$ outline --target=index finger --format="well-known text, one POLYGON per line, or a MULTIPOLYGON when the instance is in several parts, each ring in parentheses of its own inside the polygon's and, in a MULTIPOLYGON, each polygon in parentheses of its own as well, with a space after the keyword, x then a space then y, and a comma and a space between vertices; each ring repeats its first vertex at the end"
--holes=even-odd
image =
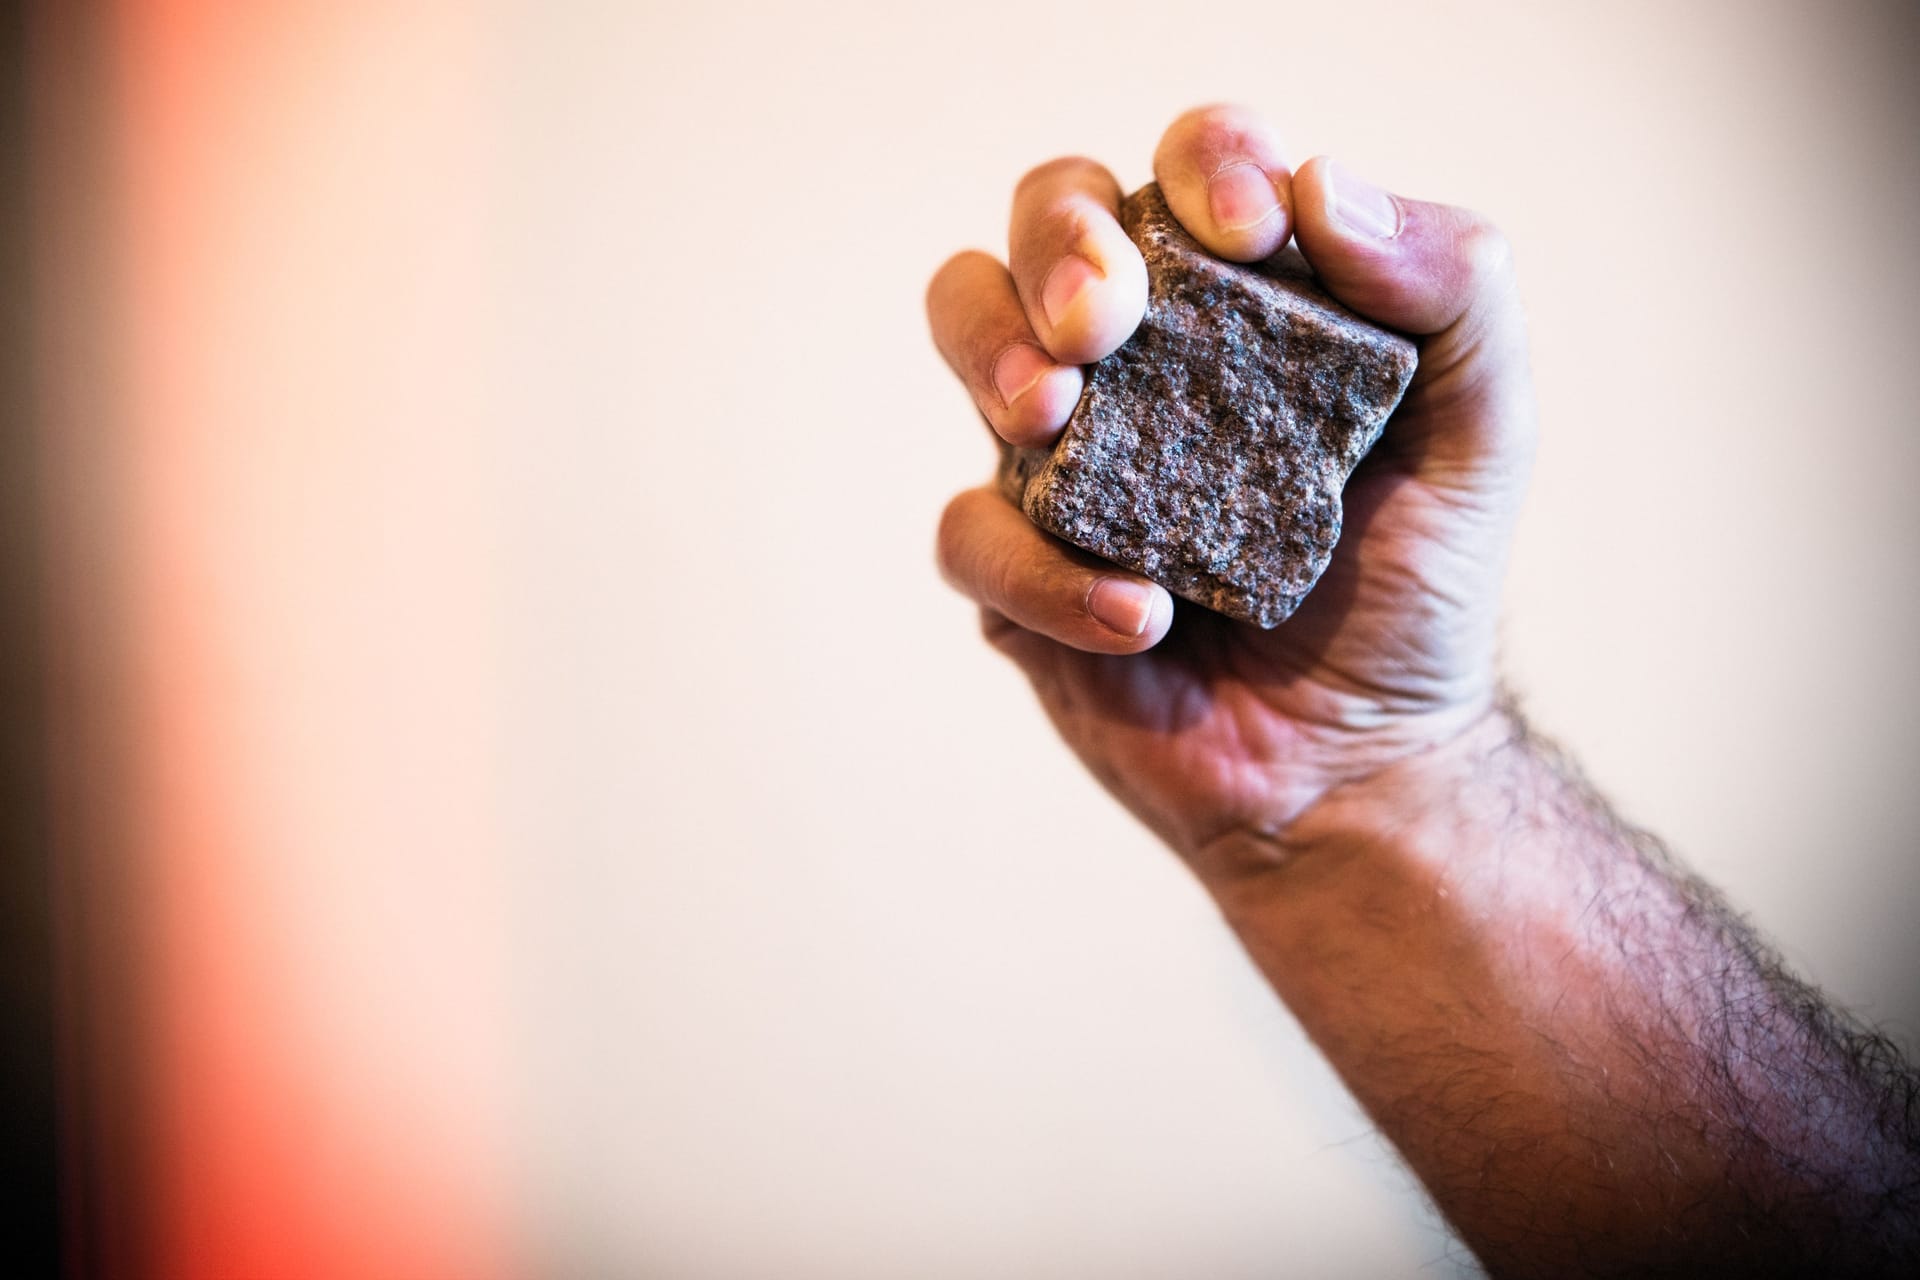
POLYGON ((1145 314, 1148 290, 1144 259, 1119 224, 1120 188, 1106 168, 1080 156, 1051 161, 1029 172, 1016 187, 1011 221, 1009 267, 1031 327, 1053 359, 1070 364, 1090 364, 1113 352, 1130 336, 1145 314))

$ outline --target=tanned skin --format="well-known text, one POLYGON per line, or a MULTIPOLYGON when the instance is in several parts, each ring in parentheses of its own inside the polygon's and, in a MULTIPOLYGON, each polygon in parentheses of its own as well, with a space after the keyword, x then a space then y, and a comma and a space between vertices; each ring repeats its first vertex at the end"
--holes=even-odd
MULTIPOLYGON (((956 496, 940 522, 939 561, 950 582, 981 605, 985 635, 1022 668, 1064 738, 1103 783, 1190 865, 1266 976, 1471 1249, 1495 1276, 1920 1274, 1920 1123, 1914 1074, 1895 1052, 1797 980, 1712 890, 1676 866, 1651 838, 1622 824, 1562 756, 1530 732, 1495 680, 1494 637, 1507 551, 1537 433, 1523 323, 1505 240, 1478 214, 1389 194, 1323 158, 1292 171, 1264 124, 1242 109, 1212 106, 1182 115, 1159 143, 1154 172, 1176 216, 1214 254, 1252 262, 1295 240, 1331 292, 1356 311, 1421 342, 1421 366, 1403 404, 1346 491, 1347 526, 1329 572, 1292 620, 1265 633, 1172 600, 1162 588, 1047 537, 988 486, 956 496)), ((1042 445, 1059 433, 1083 383, 1080 368, 1123 343, 1145 309, 1145 270, 1117 222, 1119 187, 1100 165, 1077 157, 1037 167, 1015 189, 1008 261, 964 252, 940 268, 927 293, 934 341, 1003 440, 1042 445)))

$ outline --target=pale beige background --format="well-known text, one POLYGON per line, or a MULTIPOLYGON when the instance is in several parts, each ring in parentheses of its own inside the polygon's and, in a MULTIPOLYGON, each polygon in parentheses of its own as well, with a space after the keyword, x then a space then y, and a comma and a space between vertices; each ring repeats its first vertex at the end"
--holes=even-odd
POLYGON ((182 384, 232 468, 169 479, 206 529, 174 583, 208 583, 196 625, 251 675, 227 689, 253 783, 262 934, 306 977, 276 997, 313 1013, 312 1062, 341 1058, 401 1116, 434 1068, 488 1040, 405 1029, 472 975, 497 1039, 504 1161, 530 1270, 549 1275, 819 1280, 1419 1276, 1468 1266, 1176 864, 1080 774, 931 565, 932 526, 944 498, 988 469, 986 437, 924 337, 920 290, 950 250, 1001 244, 1009 188, 1027 165, 1068 150, 1100 156, 1136 186, 1162 127, 1187 104, 1233 98, 1266 110, 1301 158, 1323 150, 1405 192, 1483 207, 1512 234, 1532 319, 1546 441, 1510 584, 1507 664, 1543 726, 1575 748, 1602 786, 1749 909, 1802 970, 1913 1045, 1920 904, 1917 549, 1915 21, 1905 4, 1057 4, 497 5, 403 22, 387 7, 246 64, 261 87, 304 70, 278 115, 236 112, 246 139, 213 151, 238 195, 284 212, 265 241, 206 229, 198 262, 237 281, 204 342, 242 381, 182 384), (480 906, 405 868, 420 847, 472 851, 480 906), (291 406, 324 448, 253 457, 291 406))
POLYGON ((1157 133, 1183 105, 1226 97, 1266 109, 1302 157, 1325 150, 1405 191, 1481 206, 1513 235, 1532 316, 1546 443, 1510 590, 1509 665, 1542 723, 1577 749, 1601 784, 1748 907, 1810 974, 1912 1039, 1916 991, 1916 512, 1914 164, 1913 24, 1891 7, 1724 5, 1012 4, 655 13, 530 14, 515 32, 505 105, 526 150, 510 173, 527 217, 525 524, 507 535, 523 566, 519 799, 548 853, 527 893, 551 932, 526 958, 546 1047, 541 1190, 563 1253, 686 1276, 1413 1276, 1452 1252, 1413 1191, 1168 858, 1080 774, 929 568, 930 526, 944 494, 986 469, 986 442, 922 336, 919 289, 952 248, 1001 245, 1009 186, 1027 164, 1069 150, 1106 158, 1128 187, 1145 180, 1157 133))

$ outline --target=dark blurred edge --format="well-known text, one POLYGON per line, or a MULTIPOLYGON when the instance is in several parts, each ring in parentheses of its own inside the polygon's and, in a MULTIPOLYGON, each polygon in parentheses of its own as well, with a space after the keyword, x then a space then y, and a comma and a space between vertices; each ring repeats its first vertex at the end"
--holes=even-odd
POLYGON ((126 723, 116 712, 116 536, 110 444, 116 418, 115 223, 122 210, 112 165, 118 82, 112 60, 113 6, 80 0, 0 0, 0 363, 0 789, 0 1128, 0 1276, 138 1277, 147 1269, 150 1187, 142 1187, 145 1063, 140 1022, 138 900, 117 800, 125 773, 126 723))
POLYGON ((40 501, 31 323, 33 258, 29 205, 27 5, 0 2, 0 211, 0 351, 5 362, 0 424, 0 1019, 0 1211, 0 1257, 11 1274, 57 1274, 61 1231, 56 1062, 53 891, 48 797, 43 508, 40 501))

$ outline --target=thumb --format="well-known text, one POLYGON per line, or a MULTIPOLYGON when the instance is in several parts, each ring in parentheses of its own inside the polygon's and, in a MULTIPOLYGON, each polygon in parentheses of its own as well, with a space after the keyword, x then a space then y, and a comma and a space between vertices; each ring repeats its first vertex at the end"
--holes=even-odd
POLYGON ((1484 494, 1497 476, 1499 489, 1518 488, 1531 459, 1535 430, 1524 321, 1507 240, 1485 217, 1466 209, 1414 200, 1384 191, 1328 158, 1318 157, 1304 165, 1292 178, 1298 244, 1326 289, 1362 316, 1417 338, 1421 348, 1419 371, 1386 439, 1410 456, 1420 477, 1442 484, 1453 480, 1484 494))

